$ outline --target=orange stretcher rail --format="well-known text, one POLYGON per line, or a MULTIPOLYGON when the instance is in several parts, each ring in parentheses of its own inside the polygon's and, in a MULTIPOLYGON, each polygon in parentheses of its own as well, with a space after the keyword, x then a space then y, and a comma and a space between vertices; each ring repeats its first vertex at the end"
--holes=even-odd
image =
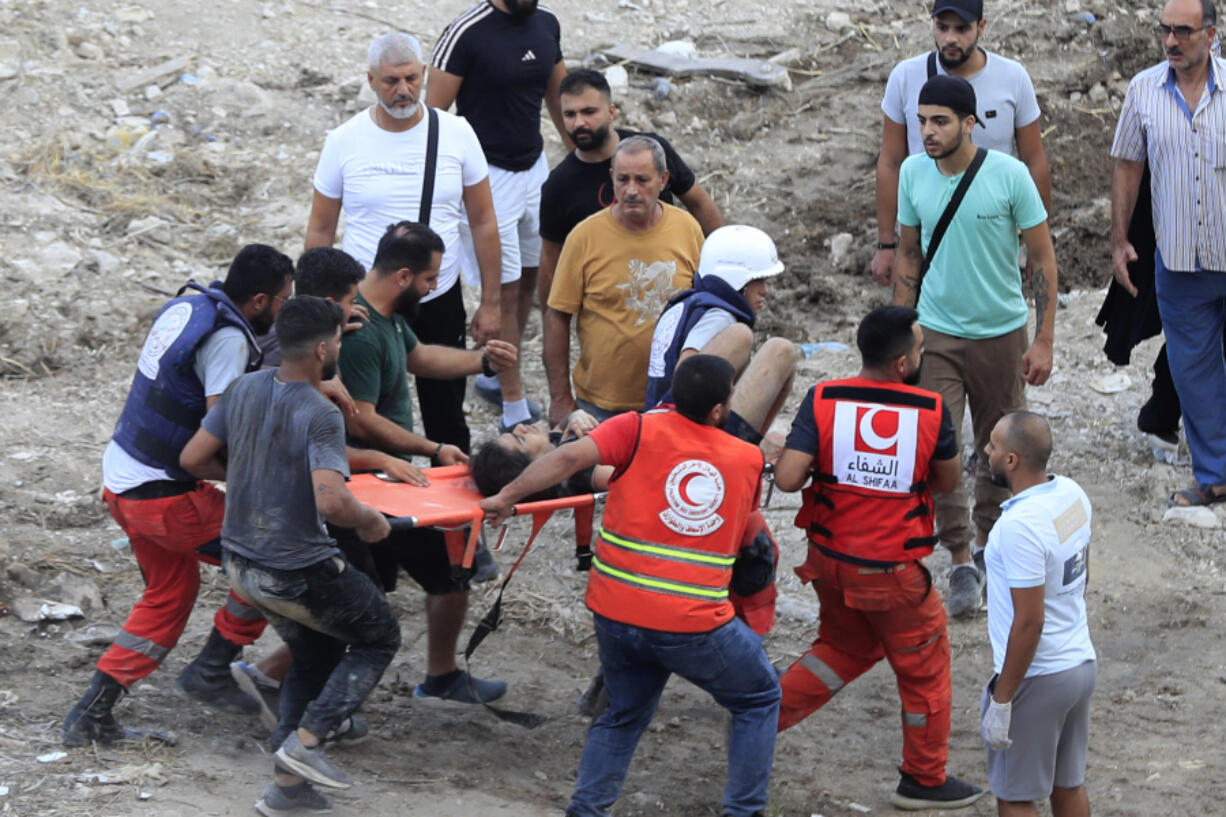
MULTIPOLYGON (((478 504, 483 498, 476 488, 466 464, 422 469, 430 484, 424 487, 388 480, 373 474, 356 474, 348 484, 351 493, 361 502, 392 518, 393 527, 436 527, 445 532, 453 564, 471 567, 484 515, 478 504), (462 534, 463 528, 471 528, 466 543, 462 534)), ((512 510, 515 515, 533 516, 533 531, 528 541, 529 545, 555 511, 571 508, 575 509, 576 544, 590 544, 594 503, 600 494, 582 494, 575 496, 516 504, 512 510)), ((500 549, 506 532, 505 527, 494 550, 500 549)))

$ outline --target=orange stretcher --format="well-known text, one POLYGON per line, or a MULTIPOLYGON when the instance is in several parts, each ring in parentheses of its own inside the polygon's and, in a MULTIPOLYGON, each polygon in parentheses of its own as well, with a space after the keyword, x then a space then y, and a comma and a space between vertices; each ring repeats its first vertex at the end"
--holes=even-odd
MULTIPOLYGON (((456 465, 422 469, 430 485, 423 487, 389 480, 374 474, 356 474, 347 486, 358 500, 391 518, 391 524, 396 528, 435 527, 444 532, 452 564, 471 569, 485 514, 478 505, 483 498, 472 481, 467 465, 456 465)), ((575 509, 576 552, 582 562, 585 552, 589 560, 595 503, 605 494, 583 494, 575 496, 517 504, 513 508, 513 515, 532 516, 532 530, 524 549, 524 554, 556 510, 575 509)), ((504 526, 493 550, 501 550, 507 530, 504 526)))

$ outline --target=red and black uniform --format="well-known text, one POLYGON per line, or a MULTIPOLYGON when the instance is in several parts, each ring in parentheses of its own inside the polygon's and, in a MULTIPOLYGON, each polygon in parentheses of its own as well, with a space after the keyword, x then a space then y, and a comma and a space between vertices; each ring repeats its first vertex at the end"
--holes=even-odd
POLYGON ((622 414, 591 432, 605 462, 616 465, 589 576, 586 603, 593 612, 616 621, 653 630, 682 633, 708 632, 725 624, 736 615, 728 596, 733 567, 751 514, 757 506, 763 465, 761 449, 731 438, 720 429, 695 423, 674 411, 653 411, 642 415, 622 414))
POLYGON ((814 583, 822 613, 816 642, 783 676, 780 730, 794 725, 823 705, 845 685, 885 657, 895 671, 901 700, 904 741, 902 770, 926 786, 944 783, 951 706, 950 657, 944 608, 921 561, 934 547, 932 502, 927 484, 931 462, 955 458, 958 453, 950 418, 939 395, 899 383, 853 378, 818 384, 802 404, 785 447, 814 455, 814 479, 806 491, 795 523, 806 531, 810 546, 808 560, 796 570, 802 581, 814 583))

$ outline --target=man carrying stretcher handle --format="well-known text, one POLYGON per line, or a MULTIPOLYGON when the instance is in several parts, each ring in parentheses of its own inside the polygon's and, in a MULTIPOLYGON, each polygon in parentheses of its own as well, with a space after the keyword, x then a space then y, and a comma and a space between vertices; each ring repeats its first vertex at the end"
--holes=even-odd
POLYGON ((650 722, 669 675, 677 673, 708 692, 732 714, 728 747, 729 775, 722 814, 747 817, 763 813, 766 805, 780 695, 776 674, 765 655, 759 637, 735 615, 729 596, 732 568, 752 513, 758 508, 763 461, 762 451, 721 431, 732 390, 733 366, 721 357, 698 354, 678 364, 672 384, 676 408, 618 415, 600 425, 584 438, 539 456, 517 479, 480 504, 492 526, 507 520, 515 503, 598 463, 614 467, 586 594, 586 604, 592 611, 610 705, 590 727, 568 816, 602 817, 618 796, 639 738, 650 722))

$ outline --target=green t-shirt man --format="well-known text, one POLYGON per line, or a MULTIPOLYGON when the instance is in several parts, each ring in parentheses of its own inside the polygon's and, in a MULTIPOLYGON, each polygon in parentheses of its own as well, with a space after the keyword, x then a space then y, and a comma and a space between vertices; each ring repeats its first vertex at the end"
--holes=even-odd
MULTIPOLYGON (((1003 336, 1027 324, 1028 311, 1017 263, 1019 245, 1018 230, 1029 230, 1048 218, 1038 191, 1026 166, 1015 158, 990 149, 952 220, 924 278, 917 308, 920 325, 954 337, 978 340, 1003 336)), ((947 177, 940 172, 934 159, 923 153, 908 157, 901 166, 898 194, 898 222, 907 227, 920 227, 921 250, 926 252, 933 231, 963 174, 947 177)))
POLYGON ((407 357, 419 342, 404 319, 398 313, 389 318, 381 314, 359 293, 355 301, 367 309, 369 318, 361 329, 346 336, 341 347, 339 366, 343 383, 354 400, 373 404, 377 414, 410 431, 414 429, 412 407, 408 382, 407 357))

